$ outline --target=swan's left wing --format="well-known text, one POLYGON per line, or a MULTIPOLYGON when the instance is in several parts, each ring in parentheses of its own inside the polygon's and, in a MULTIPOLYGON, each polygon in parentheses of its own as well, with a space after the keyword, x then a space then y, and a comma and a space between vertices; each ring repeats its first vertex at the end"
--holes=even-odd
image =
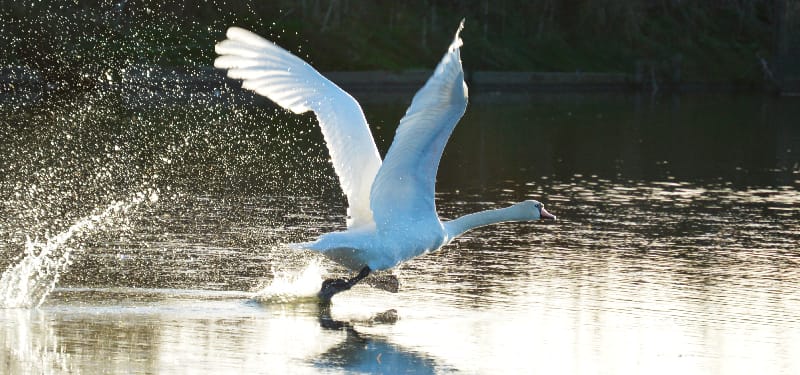
POLYGON ((434 199, 436 174, 441 156, 448 139, 455 126, 464 113, 467 105, 467 90, 460 58, 460 48, 462 44, 459 34, 463 27, 462 21, 452 43, 433 74, 422 88, 415 95, 409 108, 399 124, 394 140, 372 185, 370 206, 377 226, 385 228, 397 223, 437 218, 434 199))
POLYGON ((271 42, 249 31, 232 26, 227 32, 227 39, 216 45, 216 52, 221 55, 214 62, 215 67, 228 69, 228 77, 243 80, 243 87, 267 97, 281 106, 298 114, 311 110, 315 113, 328 148, 334 168, 339 178, 341 187, 348 199, 348 227, 372 226, 373 220, 369 205, 370 187, 382 162, 361 108, 354 98, 318 72, 304 61, 271 42))

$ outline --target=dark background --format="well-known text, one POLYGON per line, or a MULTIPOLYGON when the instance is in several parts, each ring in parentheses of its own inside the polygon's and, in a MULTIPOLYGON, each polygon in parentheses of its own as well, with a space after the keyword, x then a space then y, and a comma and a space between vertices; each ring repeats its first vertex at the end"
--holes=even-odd
POLYGON ((568 72, 620 72, 665 82, 725 82, 751 89, 800 76, 800 2, 795 0, 726 0, 704 1, 659 0, 550 0, 454 1, 420 0, 399 2, 338 0, 324 1, 190 0, 174 1, 120 0, 106 1, 0 1, 0 44, 3 50, 0 63, 9 82, 26 73, 51 83, 87 86, 99 75, 116 75, 132 67, 165 66, 190 70, 211 66, 214 44, 224 38, 224 31, 230 24, 249 28, 308 60, 321 71, 382 69, 387 70, 429 69, 450 41, 460 19, 466 18, 464 61, 469 70, 568 72))

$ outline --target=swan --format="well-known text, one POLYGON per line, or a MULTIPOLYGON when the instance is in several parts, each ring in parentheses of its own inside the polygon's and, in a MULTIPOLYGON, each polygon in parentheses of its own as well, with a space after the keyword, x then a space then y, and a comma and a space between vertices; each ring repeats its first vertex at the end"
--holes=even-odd
POLYGON ((462 20, 448 49, 430 78, 416 94, 398 126, 394 140, 382 162, 361 107, 355 99, 300 58, 256 34, 238 27, 230 27, 226 33, 226 39, 216 44, 214 67, 227 70, 228 77, 244 81, 242 87, 263 95, 284 108, 297 114, 314 111, 330 154, 332 163, 348 202, 346 230, 323 234, 316 241, 292 244, 291 248, 315 251, 359 274, 349 279, 329 279, 324 281, 317 297, 328 302, 335 294, 349 289, 373 271, 390 269, 412 258, 437 250, 473 228, 506 221, 556 220, 539 201, 528 200, 503 208, 473 213, 448 221, 439 218, 435 206, 435 178, 444 147, 455 126, 466 110, 468 96, 460 56, 462 20))

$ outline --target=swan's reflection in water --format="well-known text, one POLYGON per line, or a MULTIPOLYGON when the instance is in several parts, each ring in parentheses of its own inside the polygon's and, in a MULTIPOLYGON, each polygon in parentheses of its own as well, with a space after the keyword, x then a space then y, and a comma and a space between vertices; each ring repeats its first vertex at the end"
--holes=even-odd
POLYGON ((330 306, 304 302, 296 304, 265 304, 246 298, 246 293, 181 290, 130 289, 108 290, 62 290, 53 297, 58 300, 37 310, 19 309, 0 309, 0 373, 21 374, 132 373, 227 373, 236 368, 250 374, 271 373, 316 373, 322 370, 335 373, 409 373, 422 374, 440 372, 435 360, 421 352, 394 343, 385 335, 359 332, 359 325, 391 325, 397 318, 391 311, 374 314, 370 320, 338 320, 332 317, 330 306))
MULTIPOLYGON (((430 374, 436 373, 436 362, 425 355, 389 342, 387 338, 369 334, 360 333, 351 322, 336 320, 331 317, 330 304, 321 303, 319 307, 319 318, 320 326, 325 329, 345 332, 346 336, 344 341, 320 355, 318 359, 314 361, 319 367, 341 369, 348 373, 389 373, 430 374)), ((365 323, 370 324, 392 324, 397 321, 397 311, 392 309, 376 314, 365 323)))

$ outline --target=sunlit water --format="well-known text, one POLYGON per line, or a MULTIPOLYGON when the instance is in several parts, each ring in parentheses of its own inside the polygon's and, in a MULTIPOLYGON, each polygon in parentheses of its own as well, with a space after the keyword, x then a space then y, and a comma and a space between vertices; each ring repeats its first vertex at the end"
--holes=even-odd
MULTIPOLYGON (((564 95, 544 96, 477 94, 449 144, 439 172, 437 203, 441 216, 448 218, 535 197, 560 218, 557 223, 505 224, 474 230, 439 252, 415 259, 393 271, 402 285, 395 295, 363 284, 336 297, 331 307, 319 306, 312 296, 322 279, 345 274, 343 270, 311 253, 290 251, 285 245, 344 227, 344 201, 313 120, 287 115, 238 93, 223 91, 220 96, 199 94, 148 107, 123 92, 3 109, 0 195, 0 266, 8 267, 0 289, 5 295, 0 313, 0 365, 4 373, 420 373, 548 373, 617 374, 800 373, 800 193, 800 103, 793 99, 718 96, 650 97, 564 95), (44 281, 20 295, 21 281, 44 281), (43 270, 26 275, 18 269, 43 270)), ((399 99, 367 104, 366 111, 383 153, 409 98, 399 94, 399 99)))

